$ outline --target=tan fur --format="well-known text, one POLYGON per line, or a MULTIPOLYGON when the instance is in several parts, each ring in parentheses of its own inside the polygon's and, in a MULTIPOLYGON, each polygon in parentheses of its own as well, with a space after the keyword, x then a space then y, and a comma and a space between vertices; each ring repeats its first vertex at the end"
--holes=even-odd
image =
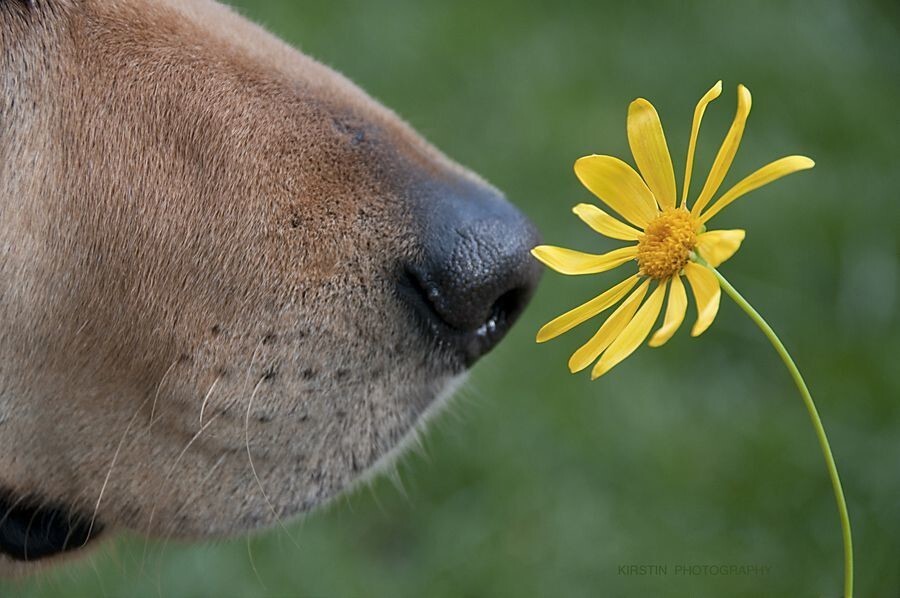
POLYGON ((452 375, 443 357, 430 349, 391 294, 391 267, 414 251, 408 198, 420 181, 474 177, 447 160, 395 116, 341 76, 301 54, 222 6, 207 0, 42 0, 29 10, 24 2, 0 1, 0 453, 0 482, 10 488, 76 506, 110 527, 127 527, 149 535, 216 536, 256 528, 307 510, 336 494, 400 441, 452 375))

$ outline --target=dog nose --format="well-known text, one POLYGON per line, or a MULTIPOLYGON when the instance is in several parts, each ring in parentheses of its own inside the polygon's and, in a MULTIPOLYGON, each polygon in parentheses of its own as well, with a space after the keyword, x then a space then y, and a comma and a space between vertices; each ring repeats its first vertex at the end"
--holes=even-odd
POLYGON ((407 266, 402 287, 427 324, 431 333, 441 345, 459 355, 466 366, 471 365, 499 342, 526 306, 540 278, 541 268, 528 251, 541 241, 535 226, 496 190, 484 184, 468 182, 443 189, 423 199, 420 206, 421 235, 419 259, 407 266))

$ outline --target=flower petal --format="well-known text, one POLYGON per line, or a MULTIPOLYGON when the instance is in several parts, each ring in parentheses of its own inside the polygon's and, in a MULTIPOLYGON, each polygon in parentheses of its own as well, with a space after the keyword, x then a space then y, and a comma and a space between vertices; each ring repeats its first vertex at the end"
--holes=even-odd
POLYGON ((740 143, 746 122, 750 112, 752 102, 750 92, 745 86, 739 84, 737 111, 733 122, 718 152, 704 186, 697 200, 692 208, 692 214, 697 217, 715 194, 725 177, 732 163, 740 143))
POLYGON ((583 221, 595 231, 601 234, 614 239, 635 241, 639 239, 643 233, 611 216, 599 208, 593 205, 583 203, 577 205, 573 208, 573 212, 583 221))
POLYGON ((570 359, 568 365, 572 373, 583 370, 597 358, 621 332, 632 318, 646 294, 650 283, 649 279, 643 282, 609 317, 600 328, 597 333, 573 354, 570 359))
POLYGON ((574 170, 581 183, 614 210, 634 225, 643 228, 657 214, 658 210, 654 196, 638 173, 626 163, 612 156, 592 155, 580 158, 575 162, 574 170))
POLYGON ((648 299, 640 308, 635 315, 605 351, 592 370, 591 378, 595 379, 601 376, 630 355, 646 338, 659 315, 665 295, 666 283, 660 283, 648 299))
POLYGON ((644 180, 655 197, 660 209, 675 209, 676 189, 673 167, 660 119, 656 110, 646 99, 638 98, 631 103, 628 110, 627 129, 629 143, 636 163, 644 180))
POLYGON ((666 343, 674 334, 683 322, 686 313, 687 305, 687 298, 683 283, 679 275, 672 277, 670 284, 669 297, 663 325, 658 329, 649 342, 650 347, 659 347, 666 343))
POLYGON ((697 243, 696 247, 701 257, 712 267, 716 267, 728 259, 737 251, 745 237, 745 231, 740 229, 733 229, 729 230, 718 230, 701 233, 697 238, 697 243))
POLYGON ((631 290, 639 279, 639 275, 636 274, 614 286, 593 299, 569 311, 546 324, 538 331, 536 341, 540 343, 556 337, 595 316, 615 304, 631 290))
POLYGON ((685 267, 684 271, 690 283, 697 304, 698 318, 690 334, 695 337, 700 335, 711 325, 717 313, 720 301, 721 291, 718 281, 710 269, 690 261, 685 267))
POLYGON ((620 248, 600 255, 585 253, 574 250, 554 246, 543 245, 535 247, 531 251, 532 255, 549 267, 563 274, 573 275, 592 274, 607 271, 635 258, 637 251, 637 245, 620 248))
POLYGON ((776 180, 782 177, 798 171, 812 168, 815 164, 813 160, 803 156, 788 156, 775 161, 759 169, 738 183, 717 200, 700 218, 702 223, 707 221, 728 205, 743 195, 753 190, 776 180))
POLYGON ((722 86, 722 81, 720 80, 701 98, 695 108, 686 162, 681 205, 686 205, 691 180, 693 164, 697 139, 702 118, 709 103, 715 99, 721 94, 722 86))

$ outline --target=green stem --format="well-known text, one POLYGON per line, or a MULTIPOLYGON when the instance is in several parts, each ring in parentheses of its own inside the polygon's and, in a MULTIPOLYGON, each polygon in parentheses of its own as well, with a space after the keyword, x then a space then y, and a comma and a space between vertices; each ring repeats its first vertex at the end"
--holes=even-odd
POLYGON ((762 317, 716 269, 705 263, 701 262, 711 270, 718 280, 721 287, 747 314, 762 331, 771 343, 790 373, 800 393, 808 412, 822 451, 835 496, 839 513, 843 539, 844 553, 844 598, 853 598, 853 559, 851 529, 846 503, 837 469, 823 425, 811 395, 797 367, 785 347, 772 329, 762 317))

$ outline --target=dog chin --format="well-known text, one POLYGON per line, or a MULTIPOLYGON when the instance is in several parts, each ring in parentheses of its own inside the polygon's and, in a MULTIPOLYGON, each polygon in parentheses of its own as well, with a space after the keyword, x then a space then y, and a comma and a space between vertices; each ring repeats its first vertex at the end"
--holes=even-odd
MULTIPOLYGON (((468 371, 451 376, 437 392, 420 397, 421 403, 425 405, 417 414, 413 423, 394 442, 389 449, 384 452, 370 465, 364 468, 344 484, 333 488, 322 494, 312 503, 306 502, 294 503, 283 511, 276 514, 272 508, 258 512, 242 522, 242 528, 239 533, 268 529, 299 517, 307 516, 364 486, 371 484, 376 478, 382 475, 395 476, 397 463, 407 454, 422 446, 421 437, 432 420, 443 410, 450 400, 464 384, 469 376, 468 371)), ((228 532, 224 536, 230 536, 234 532, 228 532)))
POLYGON ((360 485, 369 483, 380 474, 394 466, 400 458, 414 446, 420 444, 420 436, 427 427, 428 423, 442 410, 449 400, 467 381, 469 373, 465 371, 451 377, 434 397, 426 408, 419 416, 416 422, 394 447, 382 455, 371 466, 367 468, 350 488, 350 491, 360 485))
MULTIPOLYGON (((17 571, 28 572, 46 562, 55 562, 69 554, 82 552, 104 534, 104 525, 90 514, 58 501, 53 501, 37 495, 20 493, 0 486, 0 573, 15 575, 17 571)), ((350 485, 337 495, 350 492, 362 485, 371 483, 377 476, 394 467, 403 454, 420 443, 420 435, 434 416, 439 413, 469 377, 467 372, 452 376, 435 395, 410 429, 395 445, 361 473, 350 485)))

